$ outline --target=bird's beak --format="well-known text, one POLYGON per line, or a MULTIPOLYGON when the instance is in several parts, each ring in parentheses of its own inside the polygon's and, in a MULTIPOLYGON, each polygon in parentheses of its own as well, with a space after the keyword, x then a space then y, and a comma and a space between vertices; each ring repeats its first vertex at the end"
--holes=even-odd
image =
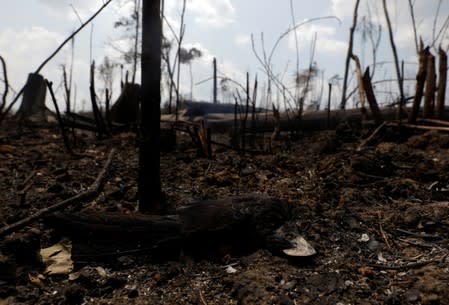
POLYGON ((295 257, 307 257, 312 256, 316 254, 316 250, 310 245, 310 243, 305 240, 302 236, 299 235, 294 238, 290 240, 290 242, 293 246, 292 248, 286 249, 283 250, 284 254, 295 257))

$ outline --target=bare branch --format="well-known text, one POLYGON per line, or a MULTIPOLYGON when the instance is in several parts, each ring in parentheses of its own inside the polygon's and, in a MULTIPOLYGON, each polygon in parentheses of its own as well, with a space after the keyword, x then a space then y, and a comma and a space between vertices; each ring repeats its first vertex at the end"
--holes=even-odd
POLYGON ((9 89, 9 84, 8 80, 6 63, 3 57, 0 54, 0 60, 2 65, 3 73, 4 77, 3 78, 5 86, 4 93, 2 98, 2 102, 0 106, 0 114, 1 114, 6 104, 6 100, 9 89))
POLYGON ((412 0, 408 0, 409 5, 410 13, 411 16, 413 29, 415 46, 416 50, 416 53, 419 53, 418 38, 416 26, 416 22, 414 12, 414 5, 412 0))
MULTIPOLYGON (((295 44, 296 54, 296 70, 299 74, 299 46, 298 37, 296 29, 294 31, 295 44)), ((293 26, 297 25, 296 24, 296 21, 294 11, 293 0, 290 0, 290 7, 292 22, 293 26)), ((299 91, 298 85, 295 89, 296 90, 295 95, 297 95, 299 91)))
MULTIPOLYGON (((325 16, 323 17, 311 18, 294 26, 294 27, 289 29, 280 35, 274 45, 272 49, 268 58, 268 60, 270 63, 272 58, 274 54, 274 53, 278 46, 281 41, 289 34, 293 31, 304 25, 318 21, 332 19, 333 19, 337 20, 341 25, 341 21, 338 17, 334 16, 325 16)), ((356 0, 359 1, 361 0, 356 0)))
POLYGON ((400 117, 402 117, 402 112, 405 100, 403 85, 403 81, 402 76, 400 70, 399 61, 397 52, 396 47, 394 40, 392 28, 389 16, 387 7, 386 0, 383 0, 383 6, 389 34, 391 47, 393 53, 396 71, 398 81, 398 85, 400 94, 400 117))
POLYGON ((75 7, 74 8, 73 4, 70 4, 71 7, 74 13, 77 17, 80 22, 81 26, 83 23, 83 22, 75 7))
POLYGON ((178 121, 178 116, 180 100, 179 96, 180 80, 180 73, 181 63, 180 56, 183 38, 184 38, 185 30, 184 18, 186 9, 186 0, 183 0, 183 5, 181 15, 180 29, 178 46, 177 55, 178 62, 177 63, 177 87, 178 89, 176 93, 176 110, 175 114, 176 118, 176 121, 178 121))

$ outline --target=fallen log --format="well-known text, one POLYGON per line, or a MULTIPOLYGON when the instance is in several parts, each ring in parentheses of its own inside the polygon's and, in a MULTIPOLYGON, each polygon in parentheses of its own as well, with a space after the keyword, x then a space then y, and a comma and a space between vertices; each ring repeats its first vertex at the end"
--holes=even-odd
MULTIPOLYGON (((361 109, 348 109, 346 110, 331 110, 328 114, 327 110, 305 112, 299 121, 294 119, 291 113, 281 112, 279 118, 279 127, 280 131, 285 131, 300 130, 313 132, 336 128, 340 124, 344 122, 361 125, 364 121, 361 109), (327 123, 329 115, 329 124, 327 123)), ((224 133, 228 132, 234 128, 235 123, 233 114, 226 114, 214 113, 196 117, 192 119, 180 116, 178 123, 181 122, 189 124, 198 124, 203 119, 206 127, 211 129, 216 132, 220 132, 224 133)), ((257 133, 268 132, 273 132, 275 125, 272 112, 266 113, 257 113, 255 116, 255 129, 257 133)), ((379 110, 384 121, 388 121, 399 120, 397 108, 391 107, 384 107, 379 110)), ((160 120, 164 123, 170 123, 174 124, 175 120, 173 115, 162 115, 160 120)), ((441 120, 449 120, 449 107, 446 105, 441 120)), ((370 122, 376 120, 370 111, 365 116, 366 122, 370 122)), ((406 113, 412 111, 411 107, 404 109, 402 119, 408 118, 406 113)), ((422 115, 422 110, 418 114, 422 115)))

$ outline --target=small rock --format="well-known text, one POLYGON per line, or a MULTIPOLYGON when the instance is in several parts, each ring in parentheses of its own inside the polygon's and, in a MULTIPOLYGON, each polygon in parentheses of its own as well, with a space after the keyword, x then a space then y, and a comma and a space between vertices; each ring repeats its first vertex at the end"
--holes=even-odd
POLYGON ((381 244, 376 240, 375 239, 371 239, 368 243, 367 247, 368 247, 369 250, 374 252, 375 251, 379 250, 381 248, 381 244))
POLYGON ((368 242, 370 239, 368 234, 365 233, 356 241, 361 242, 368 242))
POLYGON ((237 273, 237 270, 231 266, 229 266, 226 268, 226 272, 229 274, 232 274, 237 273))

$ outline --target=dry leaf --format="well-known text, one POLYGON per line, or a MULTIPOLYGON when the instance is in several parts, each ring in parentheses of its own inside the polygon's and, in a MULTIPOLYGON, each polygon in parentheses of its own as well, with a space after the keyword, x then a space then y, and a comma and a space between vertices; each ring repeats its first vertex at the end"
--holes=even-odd
POLYGON ((45 274, 51 274, 49 275, 60 274, 69 274, 73 269, 73 262, 71 259, 71 254, 72 246, 70 240, 64 240, 48 248, 43 249, 42 248, 40 252, 42 259, 46 266, 45 274))

